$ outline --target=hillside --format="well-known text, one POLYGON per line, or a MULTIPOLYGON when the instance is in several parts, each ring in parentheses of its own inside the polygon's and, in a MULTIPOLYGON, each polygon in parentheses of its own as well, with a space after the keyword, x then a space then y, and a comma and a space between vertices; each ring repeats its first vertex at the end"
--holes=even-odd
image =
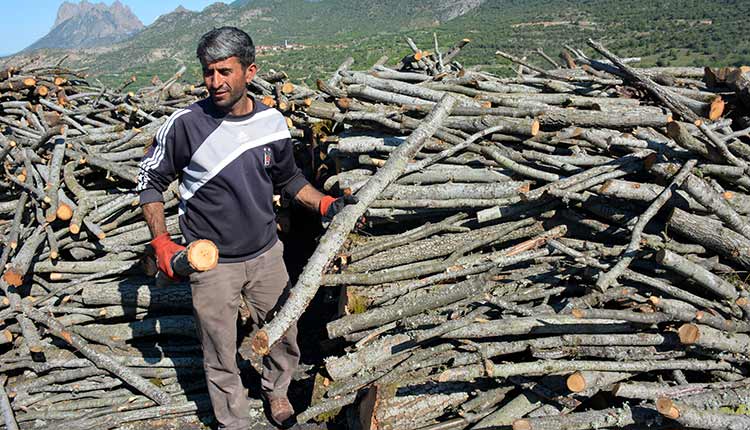
MULTIPOLYGON (((69 58, 70 65, 90 67, 91 73, 107 83, 116 84, 135 73, 143 83, 154 74, 168 75, 182 63, 188 65, 190 78, 199 79, 199 68, 194 56, 195 43, 203 32, 221 25, 236 25, 249 32, 258 46, 280 46, 286 41, 296 45, 296 49, 272 51, 262 49, 258 60, 263 69, 285 69, 294 79, 307 80, 329 74, 347 55, 353 55, 357 64, 368 65, 387 54, 394 63, 407 52, 402 39, 408 34, 426 49, 432 49, 434 31, 444 48, 465 37, 472 41, 458 59, 466 65, 482 64, 501 72, 507 64, 495 58, 494 52, 499 49, 539 61, 533 50, 540 47, 555 58, 565 43, 581 47, 588 36, 600 39, 624 56, 642 56, 644 65, 685 65, 690 64, 733 65, 750 63, 750 36, 743 31, 745 18, 750 12, 750 2, 738 0, 664 0, 656 3, 644 0, 474 0, 455 1, 441 0, 429 2, 414 0, 353 1, 339 0, 242 0, 229 5, 217 3, 198 13, 181 9, 163 16, 129 40, 106 48, 74 52, 69 58)), ((61 55, 58 51, 46 55, 61 55)))

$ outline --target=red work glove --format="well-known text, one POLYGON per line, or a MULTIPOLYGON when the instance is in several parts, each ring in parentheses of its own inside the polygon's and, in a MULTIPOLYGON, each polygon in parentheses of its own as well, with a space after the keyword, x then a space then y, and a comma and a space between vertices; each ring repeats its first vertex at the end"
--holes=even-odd
POLYGON ((323 225, 327 227, 337 213, 338 214, 347 204, 355 204, 359 201, 356 196, 348 194, 338 198, 326 195, 320 200, 319 209, 322 219, 323 225))
POLYGON ((168 233, 164 233, 154 238, 150 243, 155 252, 157 268, 169 278, 176 281, 178 278, 173 272, 171 265, 171 261, 175 254, 186 248, 172 241, 168 233))

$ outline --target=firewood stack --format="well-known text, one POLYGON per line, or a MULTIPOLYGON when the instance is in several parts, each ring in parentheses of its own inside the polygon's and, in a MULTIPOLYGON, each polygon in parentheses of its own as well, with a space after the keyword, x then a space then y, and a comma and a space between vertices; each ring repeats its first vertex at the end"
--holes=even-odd
MULTIPOLYGON (((412 53, 390 68, 384 58, 367 71, 355 71, 349 59, 315 90, 291 84, 283 73, 269 72, 249 85, 256 99, 285 113, 293 138, 303 138, 316 180, 330 193, 356 193, 361 201, 344 209, 327 230, 287 304, 253 340, 252 347, 263 353, 321 286, 341 291, 341 316, 326 325, 329 337, 349 346, 328 358, 316 377, 313 404, 298 417, 301 422, 335 416, 344 406, 352 428, 383 429, 546 429, 647 428, 748 428, 741 406, 749 400, 750 307, 745 277, 750 265, 750 158, 746 71, 742 69, 635 68, 592 41, 598 60, 567 47, 560 63, 539 51, 549 70, 499 51, 519 68, 514 79, 465 68, 454 60, 468 39, 441 54, 437 41, 431 53, 408 40, 412 53), (364 229, 352 229, 363 213, 368 223, 364 229)), ((188 285, 153 279, 154 266, 146 254, 149 235, 135 202, 134 182, 139 158, 168 114, 204 95, 202 89, 180 84, 181 72, 133 93, 90 86, 78 72, 55 67, 32 71, 27 67, 2 73, 0 97, 4 172, 0 216, 4 237, 0 345, 2 376, 0 406, 8 429, 14 415, 22 428, 112 428, 126 422, 208 410, 188 285)), ((165 195, 169 231, 178 234, 174 187, 165 195)))
MULTIPOLYGON (((184 68, 163 82, 155 78, 149 87, 127 92, 134 79, 128 79, 117 89, 108 89, 87 81, 84 71, 55 66, 34 68, 28 65, 0 72, 0 159, 3 165, 0 229, 3 238, 0 250, 0 367, 2 376, 0 400, 7 427, 13 415, 22 428, 112 428, 123 422, 210 410, 202 372, 202 355, 195 336, 189 288, 185 282, 174 284, 157 276, 153 257, 147 254, 150 234, 140 211, 135 188, 139 161, 170 114, 205 96, 205 88, 180 83, 184 68)), ((287 111, 292 112, 311 92, 289 83, 285 74, 273 72, 257 77, 249 91, 258 99, 270 105, 275 86, 288 100, 287 111)), ((213 244, 197 242, 173 262, 177 272, 209 269, 217 256, 213 244)), ((165 194, 167 225, 172 234, 178 236, 176 183, 165 194)))
MULTIPOLYGON (((384 170, 397 165, 411 133, 424 125, 423 115, 455 103, 401 174, 366 205, 369 228, 350 232, 318 284, 342 290, 341 316, 326 325, 328 337, 349 342, 344 353, 328 357, 317 379, 312 406, 298 417, 299 421, 328 419, 346 405, 351 429, 458 429, 733 428, 748 428, 750 337, 747 272, 750 267, 750 156, 746 69, 635 68, 591 40, 598 61, 573 48, 566 48, 564 64, 548 70, 502 52, 497 53, 519 66, 518 76, 508 79, 444 64, 437 72, 437 54, 425 55, 391 69, 379 64, 364 72, 340 68, 333 79, 317 83, 328 98, 313 102, 304 114, 334 123, 344 132, 323 139, 323 147, 333 167, 324 187, 331 192, 365 194, 384 170)), ((266 333, 277 331, 273 320, 266 333)))

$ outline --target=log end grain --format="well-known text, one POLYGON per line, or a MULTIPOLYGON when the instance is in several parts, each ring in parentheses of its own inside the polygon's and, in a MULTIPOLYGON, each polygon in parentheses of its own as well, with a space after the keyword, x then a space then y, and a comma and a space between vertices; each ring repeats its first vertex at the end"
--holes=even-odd
POLYGON ((714 121, 717 120, 723 116, 725 108, 725 103, 721 97, 716 97, 710 104, 708 116, 710 120, 714 121))
POLYGON ((0 332, 0 344, 7 343, 9 343, 13 341, 13 336, 10 330, 6 329, 1 331, 0 332))
POLYGON ((9 268, 3 275, 3 280, 9 284, 13 286, 19 286, 23 284, 23 274, 16 272, 13 268, 9 268))
POLYGON ((531 430, 532 428, 531 421, 527 419, 518 419, 512 422, 512 429, 515 430, 531 430))
POLYGON ((689 345, 695 343, 699 339, 700 335, 700 331, 699 327, 693 324, 683 324, 678 331, 679 338, 681 343, 689 345))
POLYGON ((574 308, 571 312, 572 315, 576 318, 585 318, 586 313, 585 310, 576 308, 574 308))
POLYGON ((270 350, 269 347, 269 342, 268 335, 266 331, 261 328, 255 335, 252 342, 252 348, 255 353, 264 356, 268 354, 270 350))
POLYGON ((575 393, 583 391, 587 388, 586 380, 584 376, 580 371, 576 371, 576 372, 570 375, 566 380, 566 385, 570 391, 575 393))
POLYGON ((343 97, 336 99, 336 105, 341 109, 347 110, 351 107, 352 99, 347 97, 343 97))
POLYGON ((76 234, 76 235, 80 233, 81 227, 79 224, 75 224, 71 223, 69 226, 69 229, 72 234, 76 234))
POLYGON ((531 128, 530 135, 533 136, 537 136, 540 130, 540 122, 538 119, 534 119, 531 124, 531 128))
POLYGON ((282 85, 281 90, 281 92, 284 94, 289 94, 293 92, 295 88, 295 86, 290 82, 286 82, 282 85))
POLYGON ((658 251, 655 256, 656 261, 660 264, 662 264, 665 258, 667 258, 667 250, 663 249, 662 249, 658 251))
POLYGON ((674 405, 671 399, 664 397, 660 397, 656 402, 657 409, 662 415, 671 419, 675 419, 679 418, 680 414, 678 409, 674 405))
POLYGON ((679 122, 669 122, 666 127, 667 131, 667 135, 671 138, 674 139, 680 134, 682 126, 681 126, 679 122))
POLYGON ((276 103, 276 102, 272 96, 266 95, 261 99, 261 103, 269 107, 275 107, 276 103))
POLYGON ((198 272, 206 271, 215 268, 218 263, 219 257, 219 253, 218 249, 214 243, 208 240, 196 240, 187 247, 187 257, 191 267, 198 272))

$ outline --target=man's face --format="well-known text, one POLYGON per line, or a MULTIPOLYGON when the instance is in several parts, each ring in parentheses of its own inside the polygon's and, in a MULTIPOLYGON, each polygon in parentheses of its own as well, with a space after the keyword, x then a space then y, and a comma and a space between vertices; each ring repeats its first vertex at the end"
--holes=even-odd
POLYGON ((203 70, 203 78, 212 100, 217 107, 225 111, 231 111, 234 106, 245 96, 246 86, 253 78, 257 70, 257 66, 254 63, 244 69, 237 57, 229 57, 227 59, 208 64, 203 70))

